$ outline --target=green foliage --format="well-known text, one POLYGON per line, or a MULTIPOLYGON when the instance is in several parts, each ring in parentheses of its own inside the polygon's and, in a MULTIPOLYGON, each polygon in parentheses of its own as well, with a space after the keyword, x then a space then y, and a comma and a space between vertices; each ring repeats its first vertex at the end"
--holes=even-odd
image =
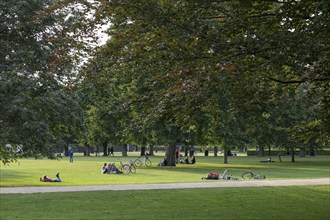
MULTIPOLYGON (((98 118, 100 124, 104 123, 114 125, 102 128, 115 141, 119 139, 122 143, 136 143, 142 145, 153 143, 174 147, 178 145, 221 145, 227 148, 250 145, 268 146, 272 145, 293 147, 303 144, 317 143, 326 146, 328 133, 329 65, 327 61, 329 56, 329 39, 325 37, 329 31, 329 5, 323 1, 288 1, 284 2, 262 1, 144 1, 130 1, 100 2, 102 6, 97 14, 102 21, 112 20, 107 33, 111 36, 106 45, 99 49, 84 73, 84 79, 92 99, 97 100, 93 104, 109 117, 98 118), (311 126, 314 121, 319 121, 318 126, 311 126)), ((172 160, 172 155, 168 155, 168 159, 172 160)))
POLYGON ((80 99, 76 93, 68 86, 76 72, 73 67, 69 53, 72 48, 68 47, 67 33, 69 22, 64 22, 59 26, 61 13, 45 13, 52 1, 10 1, 6 0, 0 2, 0 27, 1 31, 0 42, 0 101, 1 105, 0 112, 0 156, 4 164, 18 157, 38 156, 46 156, 53 159, 63 148, 63 139, 74 134, 81 126, 81 116, 80 99))
POLYGON ((163 145, 168 146, 167 156, 170 165, 174 165, 174 148, 179 145, 190 146, 221 146, 226 149, 257 145, 261 147, 270 146, 293 148, 299 146, 314 148, 329 145, 329 37, 329 5, 324 1, 189 1, 185 0, 155 1, 75 1, 71 0, 47 1, 6 1, 0 3, 1 11, 0 26, 2 34, 0 38, 1 63, 0 70, 1 95, 0 124, 2 153, 8 160, 11 154, 4 148, 5 144, 22 145, 32 150, 33 154, 51 155, 55 146, 63 145, 61 140, 79 136, 81 142, 92 145, 109 142, 114 144, 163 145), (98 37, 95 31, 102 24, 109 24, 106 32, 110 37, 105 45, 95 47, 98 37), (77 135, 78 123, 84 123, 84 130, 77 135), (77 87, 82 101, 74 92, 77 87), (85 109, 85 115, 81 114, 81 107, 85 109), (44 138, 37 138, 39 133, 44 138))

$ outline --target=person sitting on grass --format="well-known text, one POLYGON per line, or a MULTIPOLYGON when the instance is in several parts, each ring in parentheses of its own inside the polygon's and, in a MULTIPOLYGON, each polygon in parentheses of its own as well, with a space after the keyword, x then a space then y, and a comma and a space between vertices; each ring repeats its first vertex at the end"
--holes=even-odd
POLYGON ((43 182, 62 182, 61 178, 60 177, 58 172, 56 175, 57 178, 51 178, 46 175, 43 175, 41 178, 40 176, 40 181, 43 182))
POLYGON ((104 163, 103 167, 101 169, 101 173, 104 174, 109 174, 110 172, 109 167, 108 169, 107 163, 104 163))
POLYGON ((191 163, 190 161, 191 164, 195 164, 196 163, 196 159, 194 154, 192 157, 191 163))
POLYGON ((159 166, 167 166, 167 160, 165 156, 164 159, 164 160, 157 165, 159 166))
POLYGON ((179 157, 179 162, 180 164, 184 164, 184 159, 182 154, 180 154, 179 157))
POLYGON ((116 167, 114 162, 111 163, 110 161, 108 164, 108 174, 121 174, 122 172, 116 167))
POLYGON ((188 157, 189 156, 186 156, 184 162, 185 164, 189 164, 190 163, 188 157))

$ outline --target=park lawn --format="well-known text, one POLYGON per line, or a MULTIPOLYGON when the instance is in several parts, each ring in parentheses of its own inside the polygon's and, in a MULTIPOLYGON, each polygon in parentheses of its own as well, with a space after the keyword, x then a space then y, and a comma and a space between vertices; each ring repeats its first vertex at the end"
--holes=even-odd
POLYGON ((301 220, 306 219, 325 220, 330 219, 330 188, 328 184, 322 186, 301 186, 279 187, 222 188, 194 189, 151 190, 135 191, 108 191, 86 192, 18 194, 1 195, 0 206, 0 220, 15 219, 268 219, 297 219, 301 220))
POLYGON ((330 178, 330 156, 307 157, 303 158, 297 157, 296 162, 292 163, 289 157, 282 157, 282 163, 274 158, 275 163, 260 163, 260 160, 265 160, 266 158, 240 156, 238 157, 229 157, 228 164, 223 164, 223 157, 203 156, 197 156, 197 164, 191 165, 178 165, 175 167, 158 167, 157 164, 162 160, 162 156, 156 156, 150 157, 153 163, 152 167, 145 167, 137 168, 136 174, 106 175, 101 174, 101 168, 104 162, 118 162, 122 160, 126 161, 137 158, 136 156, 122 157, 92 157, 74 156, 74 163, 69 163, 67 157, 60 160, 52 160, 44 159, 40 160, 30 159, 21 159, 16 163, 5 165, 1 164, 0 171, 0 187, 19 186, 41 186, 58 185, 62 186, 77 185, 127 184, 152 183, 194 182, 198 182, 209 172, 221 173, 227 168, 232 175, 239 177, 244 171, 249 170, 260 172, 260 174, 266 175, 267 179, 297 179, 320 178, 330 178), (54 177, 59 171, 63 182, 61 183, 44 183, 39 181, 39 177, 45 174, 54 177))

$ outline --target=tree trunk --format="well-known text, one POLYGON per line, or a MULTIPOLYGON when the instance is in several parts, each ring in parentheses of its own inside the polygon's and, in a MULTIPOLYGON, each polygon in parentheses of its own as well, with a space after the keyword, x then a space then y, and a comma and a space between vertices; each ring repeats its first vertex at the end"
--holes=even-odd
POLYGON ((315 156, 315 151, 313 147, 310 147, 309 152, 309 156, 315 156))
POLYGON ((214 157, 217 157, 218 149, 217 147, 214 147, 214 157))
POLYGON ((154 147, 155 146, 151 145, 149 147, 149 154, 150 156, 154 156, 154 147))
POLYGON ((140 156, 144 156, 145 155, 146 147, 141 147, 141 151, 140 156))
POLYGON ((294 148, 291 148, 291 162, 295 162, 295 155, 294 148))
POLYGON ((268 156, 271 157, 271 147, 272 146, 268 145, 268 156))
POLYGON ((188 156, 188 147, 186 146, 184 146, 184 156, 188 156))
POLYGON ((169 145, 166 149, 166 153, 165 155, 167 162, 167 166, 176 166, 175 160, 175 156, 176 146, 174 143, 173 145, 169 145))
POLYGON ((107 150, 108 146, 108 144, 109 143, 105 142, 103 144, 103 156, 108 156, 108 150, 107 152, 108 148, 107 150))
POLYGON ((258 156, 260 157, 264 157, 264 147, 259 147, 258 156))
POLYGON ((85 152, 84 156, 90 156, 90 151, 91 151, 90 147, 87 143, 83 144, 85 145, 85 152))
POLYGON ((126 144, 124 144, 123 147, 122 156, 127 157, 128 156, 127 153, 128 149, 128 145, 126 144))
POLYGON ((204 155, 207 156, 208 156, 209 152, 208 150, 205 150, 204 155))
POLYGON ((69 156, 68 150, 68 146, 66 145, 64 148, 64 156, 67 157, 69 156))
POLYGON ((228 162, 228 155, 227 148, 225 147, 223 148, 224 152, 224 164, 227 164, 228 162))

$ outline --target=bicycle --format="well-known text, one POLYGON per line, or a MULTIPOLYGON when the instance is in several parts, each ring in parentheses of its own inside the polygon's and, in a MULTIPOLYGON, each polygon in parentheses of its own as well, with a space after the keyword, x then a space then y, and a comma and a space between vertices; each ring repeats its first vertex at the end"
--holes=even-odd
POLYGON ((210 179, 225 180, 240 180, 239 178, 231 175, 227 169, 222 173, 210 173, 206 176, 208 177, 202 177, 202 179, 210 179))
POLYGON ((151 160, 147 159, 149 158, 144 158, 143 162, 142 160, 138 158, 134 160, 134 166, 136 167, 140 167, 144 164, 145 166, 150 167, 152 164, 151 160))
POLYGON ((136 173, 136 169, 132 163, 133 162, 128 163, 130 164, 124 163, 121 161, 120 160, 119 168, 122 173, 127 174, 132 173, 132 174, 136 173))
POLYGON ((231 175, 228 170, 225 170, 223 174, 220 174, 221 177, 219 178, 226 180, 241 180, 239 178, 231 175))
POLYGON ((242 178, 245 179, 252 179, 250 178, 257 179, 264 179, 267 177, 264 175, 260 175, 260 173, 258 173, 256 174, 250 171, 246 171, 248 172, 244 172, 242 175, 242 178))

